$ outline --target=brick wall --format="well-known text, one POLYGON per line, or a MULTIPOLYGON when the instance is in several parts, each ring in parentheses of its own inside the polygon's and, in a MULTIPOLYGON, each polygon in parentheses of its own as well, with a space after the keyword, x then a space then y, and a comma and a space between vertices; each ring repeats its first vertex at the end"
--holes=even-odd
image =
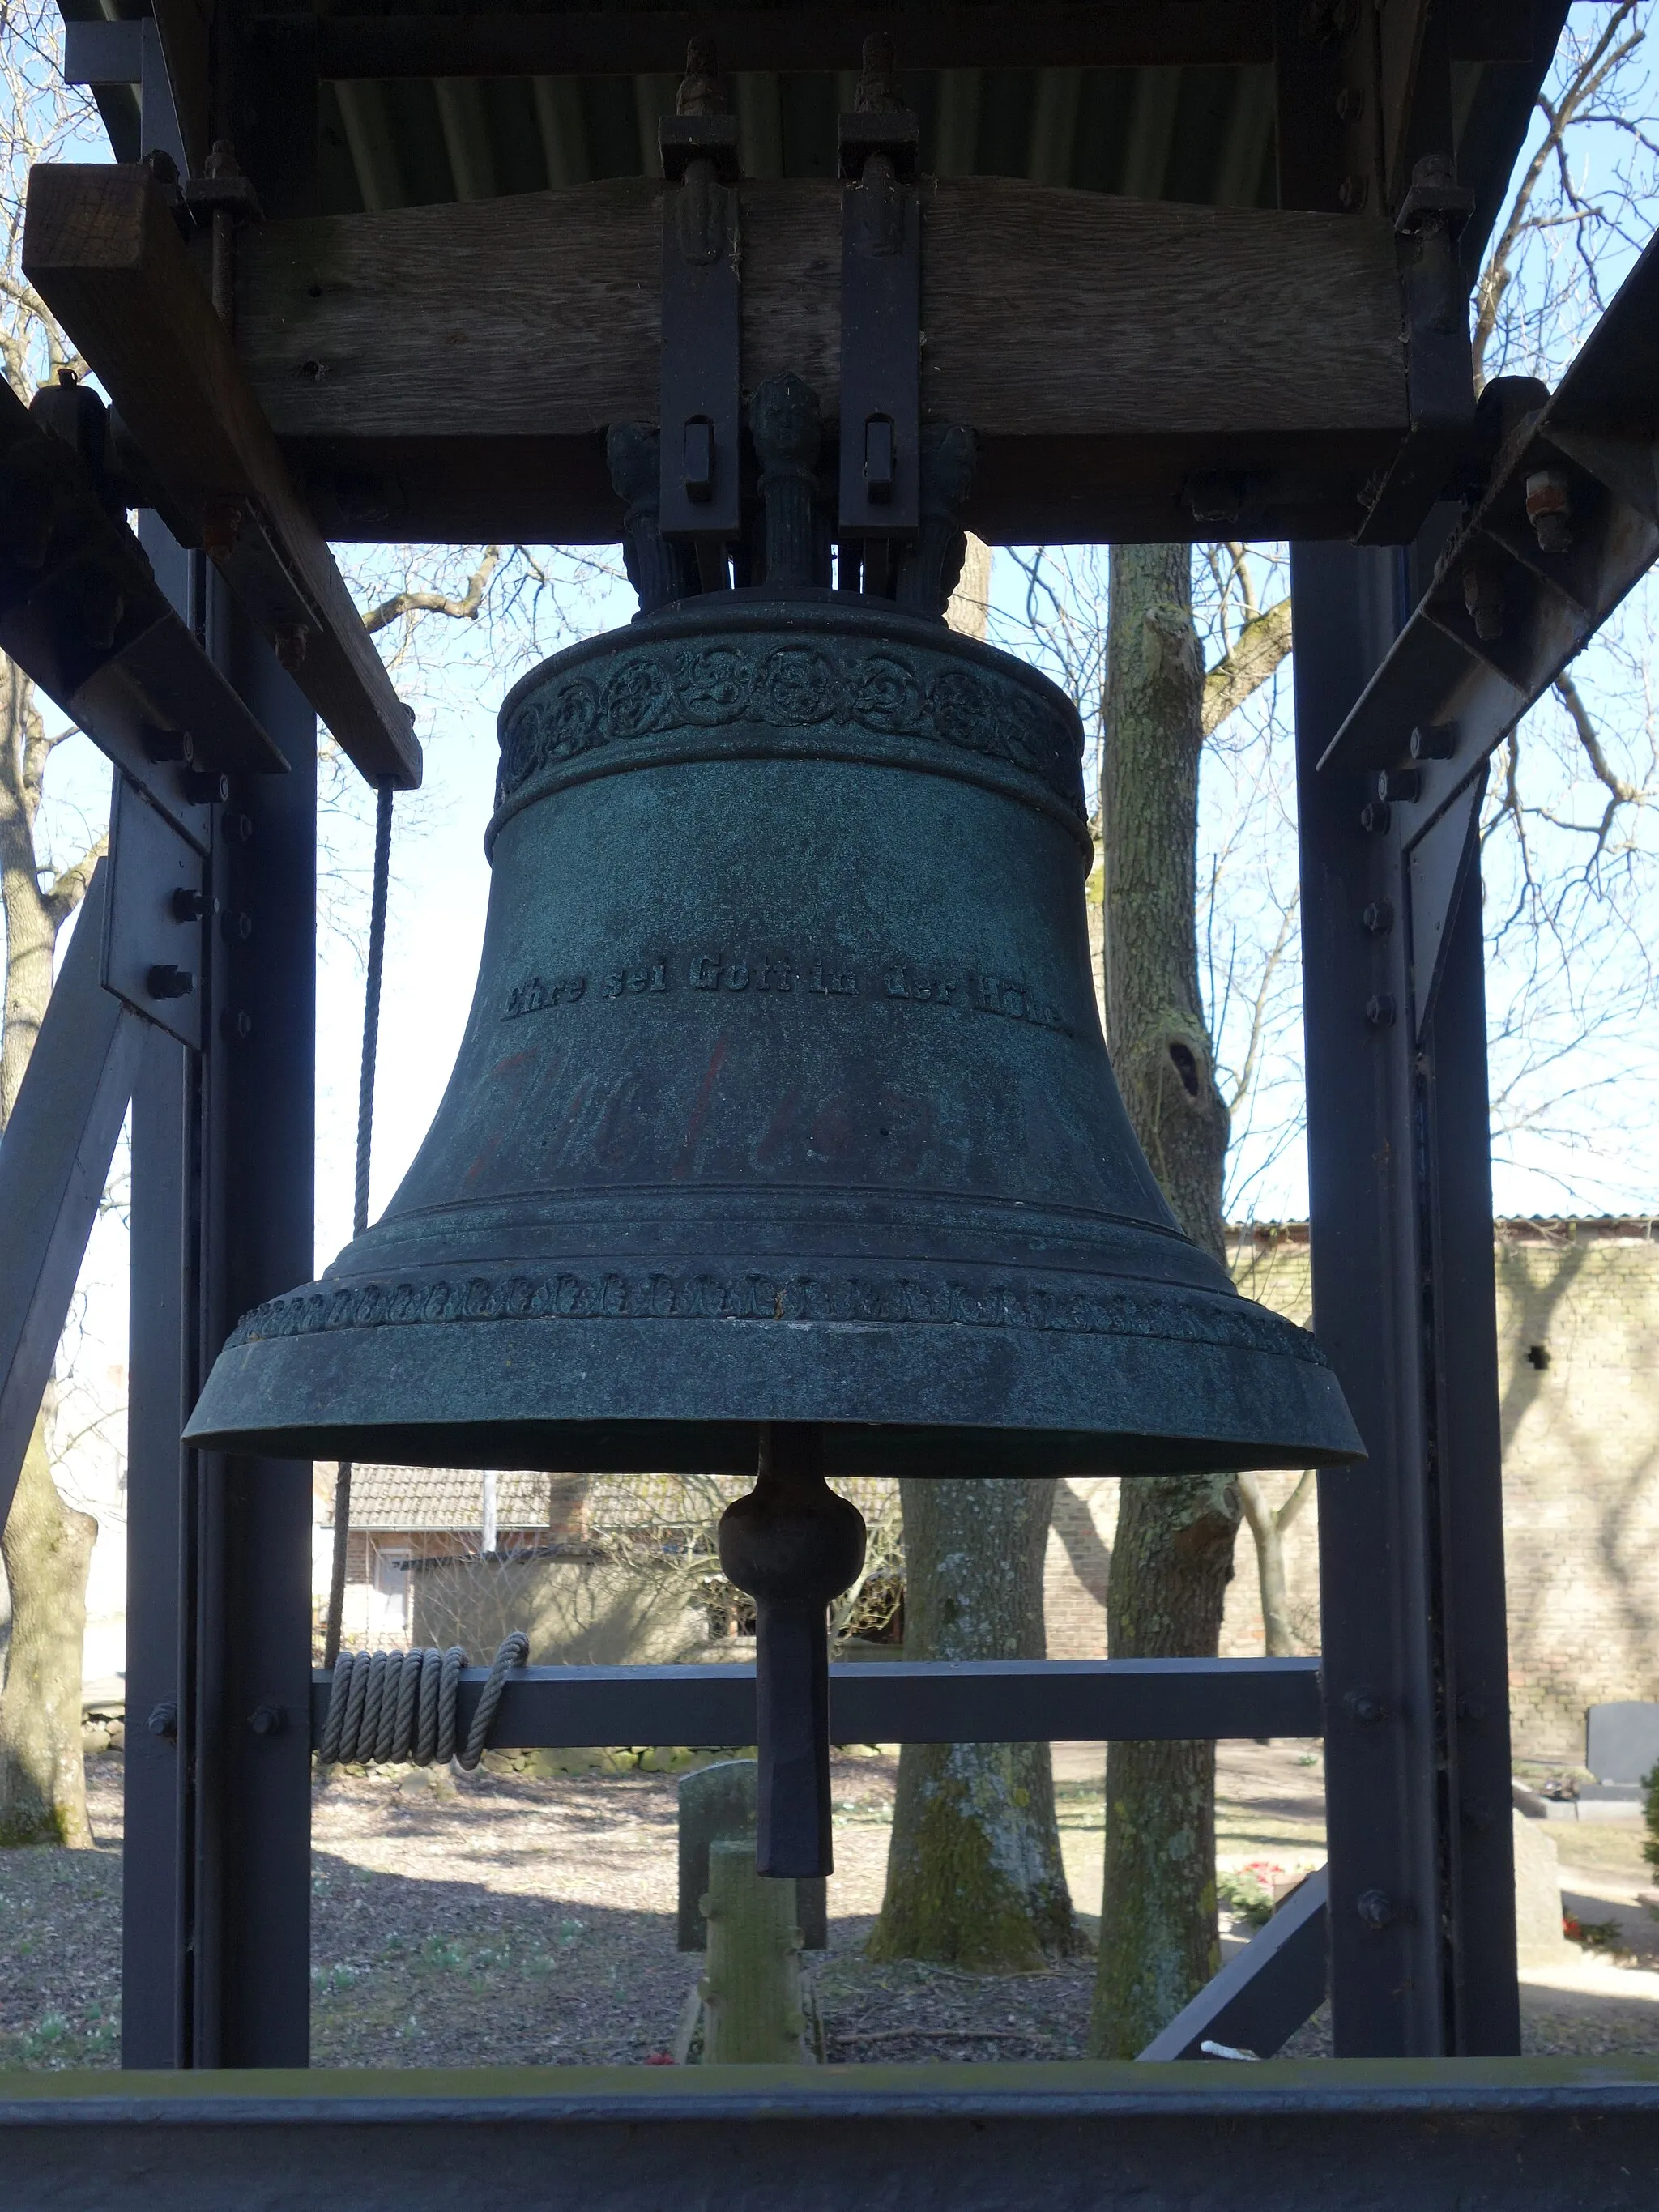
MULTIPOLYGON (((1513 1730, 1517 1753, 1580 1759, 1584 1706, 1609 1698, 1659 1697, 1659 1224, 1614 1222, 1499 1224, 1496 1247, 1513 1730)), ((1052 1656, 1104 1656, 1104 1589, 1116 1509, 1115 1480, 1063 1481, 1058 1491, 1044 1581, 1048 1651, 1052 1656)), ((1306 1231, 1261 1231, 1242 1249, 1235 1273, 1242 1290, 1304 1323, 1310 1309, 1306 1231)), ((1316 1505, 1310 1499, 1285 1536, 1286 1565, 1293 1618, 1304 1648, 1319 1648, 1316 1505)), ((1254 1543, 1247 1527, 1240 1534, 1221 1646, 1229 1656, 1260 1652, 1262 1637, 1254 1543)), ((1297 1478, 1290 1473, 1261 1478, 1275 1504, 1289 1496, 1297 1478)))

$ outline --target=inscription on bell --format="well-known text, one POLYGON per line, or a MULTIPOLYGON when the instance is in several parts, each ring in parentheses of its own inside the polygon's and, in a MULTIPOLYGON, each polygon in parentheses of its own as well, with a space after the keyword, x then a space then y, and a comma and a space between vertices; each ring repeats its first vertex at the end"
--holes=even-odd
MULTIPOLYGON (((992 1015, 1073 1036, 1073 1029, 1053 1004, 1018 979, 974 970, 949 975, 929 964, 898 960, 866 970, 843 958, 801 960, 774 953, 745 957, 701 952, 689 956, 666 954, 609 972, 596 980, 597 996, 606 1000, 672 994, 680 988, 707 994, 787 994, 823 999, 870 998, 992 1015)), ((548 979, 536 975, 514 986, 507 996, 502 1018, 512 1018, 576 1002, 586 994, 589 978, 580 975, 548 979)))
POLYGON ((539 1012, 550 1006, 574 1002, 582 997, 586 988, 586 978, 581 975, 547 978, 535 975, 526 979, 509 993, 503 1018, 512 1018, 539 1012))

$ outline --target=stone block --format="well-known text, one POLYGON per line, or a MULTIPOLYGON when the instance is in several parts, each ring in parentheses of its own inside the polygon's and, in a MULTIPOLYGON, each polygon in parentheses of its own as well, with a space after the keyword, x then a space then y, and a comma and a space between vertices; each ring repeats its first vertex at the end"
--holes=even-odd
MULTIPOLYGON (((709 1887, 710 1847, 716 1842, 746 1842, 752 1849, 756 1824, 757 1765, 752 1759, 715 1762, 684 1777, 678 1787, 678 1948, 684 1952, 707 1948, 707 1927, 702 1901, 709 1887)), ((794 1918, 806 1951, 827 1948, 827 1893, 823 1878, 796 1881, 794 1918)))
POLYGON ((1559 1965, 1571 1954, 1563 1930, 1559 1876, 1556 1842, 1543 1822, 1527 1819, 1517 1808, 1513 1814, 1517 1963, 1522 1967, 1559 1965))

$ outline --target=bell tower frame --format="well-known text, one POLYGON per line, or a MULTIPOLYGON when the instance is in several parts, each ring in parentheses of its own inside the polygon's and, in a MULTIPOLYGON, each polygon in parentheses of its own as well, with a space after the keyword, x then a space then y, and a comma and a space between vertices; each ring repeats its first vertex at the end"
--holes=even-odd
MULTIPOLYGON (((1632 2202, 1620 2173, 1650 2168, 1659 2073, 1519 2059, 1477 811, 1490 750, 1659 552, 1652 416, 1638 398, 1659 348, 1659 258, 1650 246, 1553 400, 1493 429, 1475 407, 1462 319, 1468 285, 1565 17, 1565 0, 1148 0, 845 11, 342 13, 158 0, 142 20, 70 23, 67 74, 94 87, 117 161, 35 174, 25 266, 108 392, 127 472, 111 491, 104 418, 0 412, 0 461, 56 469, 64 530, 139 603, 123 518, 134 507, 161 596, 111 623, 6 570, 0 640, 111 756, 125 811, 101 894, 119 916, 183 879, 202 909, 132 957, 192 978, 178 1003, 124 1003, 89 1070, 86 1008, 119 978, 78 935, 0 1161, 0 1242, 21 1256, 0 1286, 0 1498, 9 1499, 88 1223, 82 1186, 123 1083, 132 1096, 133 1166, 125 2080, 0 2092, 11 2170, 63 2187, 142 2122, 147 2157, 109 2203, 220 2202, 252 2170, 406 2208, 558 2186, 605 2206, 645 2203, 687 2172, 775 2197, 780 2172, 945 2189, 968 2205, 1025 2203, 1032 2171, 1097 2205, 1231 2185, 1237 2206, 1301 2207, 1372 2158, 1425 2190, 1504 2205, 1632 2202), (657 185, 618 159, 630 100, 706 35, 745 83, 742 344, 835 374, 805 272, 841 266, 834 142, 807 111, 876 30, 927 86, 920 166, 923 414, 975 423, 983 463, 966 520, 994 541, 1268 536, 1292 542, 1315 1322, 1371 1452, 1369 1474, 1322 1486, 1322 1662, 1055 1668, 998 1683, 894 1676, 915 1741, 982 1734, 1323 1734, 1330 1812, 1328 1887, 1146 2055, 1185 2060, 1204 2039, 1274 2048, 1330 1990, 1337 2059, 1319 2066, 830 2069, 786 2100, 745 2085, 461 2075, 307 2080, 309 1745, 326 1686, 310 1678, 310 1494, 303 1468, 181 1451, 183 1417, 237 1315, 312 1273, 317 718, 370 782, 419 783, 411 723, 351 609, 330 539, 615 539, 622 527, 592 427, 651 413, 664 286, 657 185), (1571 594, 1514 515, 1540 450, 1569 475, 1592 554, 1571 594), (1179 100, 1224 77, 1235 204, 1196 216, 1179 100), (1502 653, 1458 615, 1471 563, 1508 561, 1528 581, 1502 653), (469 307, 440 394, 409 337, 442 286, 469 307), (978 172, 963 143, 991 144, 1024 100, 1019 176, 978 172), (1237 307, 1237 360, 1217 374, 1199 340, 1218 299, 1237 307), (496 2119, 486 2191, 461 2122, 496 2119), (1091 131, 1128 149, 1106 195, 1091 131), (530 329, 498 307, 513 288, 538 303, 530 329)), ((501 1710, 520 1742, 636 1740, 641 1714, 729 1730, 742 1683, 672 1684, 644 1669, 636 1686, 523 1682, 501 1710)))

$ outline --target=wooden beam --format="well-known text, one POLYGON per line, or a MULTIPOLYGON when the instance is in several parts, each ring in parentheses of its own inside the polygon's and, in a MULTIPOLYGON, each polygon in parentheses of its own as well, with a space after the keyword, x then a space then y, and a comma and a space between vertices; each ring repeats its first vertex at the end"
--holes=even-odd
POLYGON ((180 239, 166 198, 144 166, 39 166, 30 174, 24 248, 25 271, 95 370, 141 453, 275 645, 311 704, 364 775, 411 788, 420 781, 421 757, 409 717, 362 623, 331 553, 280 453, 261 406, 180 239))
MULTIPOLYGON (((923 396, 929 416, 973 424, 983 442, 971 525, 1000 542, 1205 536, 1224 526, 1316 536, 1351 534, 1364 479, 1393 456, 1407 423, 1394 243, 1386 225, 1363 218, 1133 202, 1001 179, 969 178, 927 184, 925 200, 923 396)), ((620 529, 602 460, 605 425, 657 416, 660 183, 633 178, 507 198, 269 225, 246 238, 240 258, 236 337, 251 384, 335 535, 370 538, 511 537, 604 542, 620 529)), ((813 384, 830 417, 838 406, 839 190, 834 182, 777 179, 744 185, 744 385, 791 368, 813 384)))

